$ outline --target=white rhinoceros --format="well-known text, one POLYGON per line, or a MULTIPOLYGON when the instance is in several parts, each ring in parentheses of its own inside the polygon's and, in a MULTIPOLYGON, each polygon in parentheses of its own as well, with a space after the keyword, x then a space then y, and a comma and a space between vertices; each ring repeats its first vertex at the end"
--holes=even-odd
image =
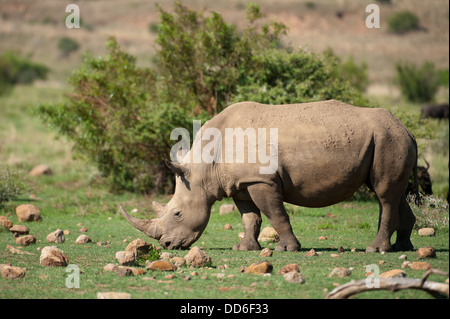
POLYGON ((366 252, 409 250, 413 248, 410 238, 415 219, 405 197, 409 177, 412 171, 417 182, 417 146, 414 137, 396 117, 384 109, 355 107, 335 100, 285 105, 267 105, 251 102, 244 102, 231 105, 203 125, 198 133, 191 149, 179 164, 167 161, 168 166, 176 173, 176 187, 174 195, 166 205, 155 203, 154 207, 159 216, 151 220, 139 219, 131 216, 122 209, 123 216, 134 226, 149 236, 158 240, 163 247, 170 249, 186 249, 200 237, 208 223, 213 203, 225 197, 232 197, 241 214, 245 232, 244 238, 232 249, 241 250, 257 250, 261 248, 257 240, 261 224, 261 211, 279 234, 280 240, 276 250, 296 251, 301 247, 292 230, 283 202, 309 207, 322 207, 335 204, 348 198, 364 183, 376 194, 380 207, 378 233, 366 252), (244 146, 236 145, 236 152, 229 156, 234 150, 226 140, 227 133, 237 128, 246 133, 244 146), (196 161, 199 151, 214 152, 213 161, 196 161), (269 131, 278 133, 273 140, 260 134, 269 131), (269 164, 273 169, 268 169, 267 152, 276 151, 269 164), (204 132, 216 132, 214 139, 201 137, 204 132), (389 239, 397 230, 397 241, 392 247, 389 239), (253 139, 258 131, 258 140, 253 139))

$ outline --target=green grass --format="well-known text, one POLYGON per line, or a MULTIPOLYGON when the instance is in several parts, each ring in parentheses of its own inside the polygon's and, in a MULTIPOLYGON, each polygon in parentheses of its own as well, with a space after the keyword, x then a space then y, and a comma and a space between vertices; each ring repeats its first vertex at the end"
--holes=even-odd
MULTIPOLYGON (((239 252, 231 249, 238 240, 238 233, 244 231, 238 212, 225 215, 218 215, 220 203, 215 203, 208 227, 195 245, 202 247, 212 258, 212 269, 193 269, 184 266, 178 270, 174 279, 164 279, 167 273, 152 271, 140 276, 120 277, 115 273, 102 271, 106 263, 116 263, 115 253, 124 249, 131 240, 141 238, 158 246, 156 241, 148 238, 128 224, 117 210, 120 203, 130 212, 134 207, 139 209, 138 217, 154 217, 150 210, 152 198, 128 193, 110 194, 93 167, 81 161, 72 158, 70 148, 64 141, 55 140, 53 135, 33 116, 31 110, 38 100, 43 102, 60 97, 61 90, 25 86, 16 88, 10 97, 0 97, 0 142, 2 146, 0 161, 27 170, 36 164, 47 163, 52 167, 55 175, 31 178, 31 185, 36 198, 30 198, 30 194, 24 194, 19 198, 0 209, 0 215, 11 213, 10 220, 15 224, 20 224, 13 208, 22 203, 33 203, 41 209, 42 221, 26 223, 32 235, 37 237, 36 243, 22 249, 35 255, 13 255, 4 248, 8 245, 16 247, 15 240, 9 231, 0 230, 0 262, 27 268, 26 275, 23 279, 7 280, 0 277, 0 299, 19 298, 96 298, 96 292, 111 291, 129 292, 133 298, 178 298, 182 299, 209 298, 225 299, 230 298, 248 299, 255 298, 322 298, 338 284, 365 278, 366 265, 378 264, 381 272, 400 267, 403 261, 397 258, 402 254, 406 254, 410 262, 418 260, 414 251, 405 253, 365 254, 364 250, 375 238, 378 220, 378 203, 371 201, 347 201, 330 207, 315 209, 286 205, 294 231, 302 246, 301 252, 274 252, 273 257, 259 258, 259 252, 239 252), (70 264, 77 264, 82 271, 79 289, 66 288, 67 273, 65 267, 42 267, 39 263, 40 249, 48 245, 57 245, 68 256, 70 264), (277 272, 282 266, 296 262, 307 283, 302 285, 287 283, 277 272), (266 277, 241 273, 240 268, 264 260, 270 261, 274 267, 273 273, 266 277), (48 244, 45 236, 58 228, 71 231, 63 244, 48 244), (77 246, 74 241, 79 235, 79 222, 88 228, 87 234, 95 243, 77 246), (353 267, 352 275, 344 278, 328 277, 334 267, 353 267), (313 248, 321 255, 314 257, 305 257, 305 253, 313 248), (346 250, 336 258, 330 256, 341 246, 346 250), (188 275, 196 270, 200 276, 191 276, 191 280, 185 281, 182 275, 188 275), (233 230, 224 230, 224 224, 232 224, 233 230), (109 242, 106 246, 97 246, 95 242, 109 242), (219 273, 225 273, 225 278, 216 278, 219 273), (319 236, 326 236, 328 240, 319 240, 319 236), (208 279, 201 279, 204 274, 208 279)), ((419 237, 416 229, 411 236, 414 247, 433 246, 437 252, 437 257, 426 261, 436 268, 449 271, 449 235, 447 226, 437 231, 436 237, 419 237)), ((363 293, 354 298, 429 298, 428 294, 415 290, 408 290, 395 293, 384 291, 363 293)), ((420 278, 424 272, 405 269, 409 278, 420 278)), ((429 280, 443 282, 445 278, 433 274, 429 280)), ((171 251, 175 255, 183 257, 188 251, 171 251)), ((263 243, 263 247, 275 248, 275 244, 263 243)), ((264 216, 262 227, 270 225, 264 216)), ((166 202, 169 197, 156 198, 166 202)))

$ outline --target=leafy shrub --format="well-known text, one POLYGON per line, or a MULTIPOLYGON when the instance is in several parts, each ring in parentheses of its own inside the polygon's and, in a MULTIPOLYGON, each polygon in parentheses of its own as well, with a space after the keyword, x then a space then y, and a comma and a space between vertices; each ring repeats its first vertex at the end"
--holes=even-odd
POLYGON ((75 150, 95 163, 104 176, 111 176, 113 189, 148 192, 154 189, 162 191, 161 187, 170 175, 162 161, 167 157, 174 142, 169 140, 171 130, 177 127, 191 128, 193 118, 206 120, 233 102, 248 100, 277 104, 320 100, 333 98, 359 105, 368 103, 361 97, 360 91, 335 74, 340 61, 325 56, 281 47, 281 38, 286 32, 286 27, 278 22, 256 23, 262 16, 257 5, 249 3, 247 13, 248 24, 245 29, 239 32, 234 25, 226 23, 218 13, 213 12, 208 15, 190 10, 178 2, 173 14, 158 7, 162 21, 158 24, 156 62, 153 68, 136 67, 135 58, 123 51, 113 38, 107 42, 108 54, 104 57, 94 58, 87 55, 82 67, 73 74, 69 80, 74 89, 64 103, 53 105, 39 105, 37 111, 52 127, 75 142, 75 150))
POLYGON ((14 85, 19 84, 28 84, 37 79, 46 79, 49 69, 45 65, 33 62, 27 57, 22 57, 17 52, 11 51, 5 51, 0 57, 0 95, 9 92, 14 85))
POLYGON ((398 34, 402 34, 419 29, 419 18, 414 14, 408 11, 402 11, 394 14, 388 18, 388 28, 390 32, 398 34))
POLYGON ((79 48, 79 43, 75 40, 71 38, 66 37, 62 37, 58 42, 58 48, 60 51, 62 56, 65 57, 69 56, 71 53, 77 51, 79 48))
POLYGON ((432 62, 425 62, 421 67, 417 67, 409 63, 397 63, 396 68, 397 73, 396 82, 405 98, 412 102, 420 103, 425 102, 432 101, 439 87, 439 76, 432 62))
POLYGON ((4 204, 6 202, 13 199, 29 189, 25 175, 21 172, 17 170, 11 168, 7 165, 0 164, 0 206, 1 208, 4 204))

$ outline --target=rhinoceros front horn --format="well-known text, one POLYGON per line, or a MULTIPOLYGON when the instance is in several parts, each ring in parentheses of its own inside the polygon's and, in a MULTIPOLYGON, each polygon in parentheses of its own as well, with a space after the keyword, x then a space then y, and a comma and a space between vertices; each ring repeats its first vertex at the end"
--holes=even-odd
POLYGON ((122 206, 120 206, 120 209, 122 214, 128 222, 136 228, 144 233, 148 236, 155 239, 159 240, 162 235, 162 232, 158 219, 154 219, 150 220, 136 218, 130 215, 124 210, 122 206))

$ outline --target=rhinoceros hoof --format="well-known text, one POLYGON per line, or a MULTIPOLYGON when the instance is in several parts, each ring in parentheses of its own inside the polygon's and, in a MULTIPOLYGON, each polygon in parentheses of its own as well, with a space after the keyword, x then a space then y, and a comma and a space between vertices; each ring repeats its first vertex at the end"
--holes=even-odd
POLYGON ((370 246, 366 248, 365 252, 368 253, 385 252, 391 252, 393 251, 392 246, 376 247, 378 246, 370 246))
POLYGON ((394 252, 395 251, 410 251, 414 250, 414 248, 410 240, 408 239, 409 240, 405 240, 397 242, 392 246, 394 252))
POLYGON ((233 250, 242 251, 246 251, 261 250, 261 247, 257 241, 244 241, 244 238, 242 241, 238 243, 233 246, 233 250))
POLYGON ((283 243, 282 241, 275 247, 275 251, 300 251, 301 247, 300 243, 296 242, 297 243, 287 242, 283 243))

